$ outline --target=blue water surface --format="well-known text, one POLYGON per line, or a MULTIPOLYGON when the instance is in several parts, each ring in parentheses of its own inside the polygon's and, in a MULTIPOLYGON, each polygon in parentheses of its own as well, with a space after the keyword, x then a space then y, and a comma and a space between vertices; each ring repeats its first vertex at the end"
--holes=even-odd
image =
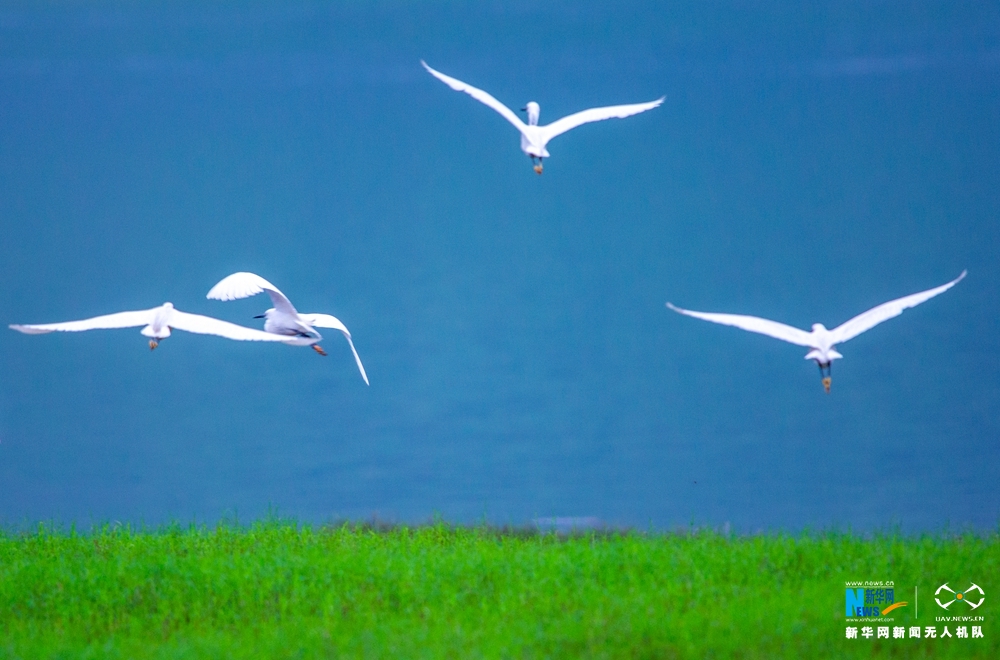
POLYGON ((333 313, 349 326, 372 381, 365 387, 342 338, 326 330, 326 359, 308 350, 176 333, 151 354, 137 329, 37 336, 0 333, 0 523, 128 521, 142 523, 260 517, 269 510, 308 521, 368 518, 521 524, 541 516, 578 516, 643 528, 731 524, 736 530, 995 528, 1000 515, 1000 320, 1000 232, 1000 10, 995 3, 837 3, 821 8, 782 3, 569 3, 23 3, 0 8, 0 320, 4 324, 64 321, 164 303, 258 328, 266 297, 224 303, 205 299, 208 288, 231 271, 250 270, 276 283, 302 311, 333 313), (951 291, 841 346, 830 396, 800 347, 673 314, 664 302, 699 310, 756 314, 806 328, 818 321, 831 327, 878 303, 945 283, 967 268, 970 275, 951 291), (429 76, 421 60, 488 91, 513 108, 537 100, 544 122, 587 107, 667 98, 662 107, 635 117, 581 127, 552 141, 543 176, 534 175, 513 128, 494 112, 429 76))

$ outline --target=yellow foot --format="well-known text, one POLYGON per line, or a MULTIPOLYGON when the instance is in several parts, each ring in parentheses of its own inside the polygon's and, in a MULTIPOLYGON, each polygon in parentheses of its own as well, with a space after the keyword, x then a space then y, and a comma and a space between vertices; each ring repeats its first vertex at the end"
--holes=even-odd
POLYGON ((150 340, 149 343, 150 350, 152 350, 156 349, 158 345, 158 341, 154 340, 150 340))
POLYGON ((540 164, 536 164, 533 169, 537 174, 541 175, 543 170, 543 166, 540 164))
POLYGON ((822 383, 827 394, 830 394, 832 380, 831 377, 825 377, 822 379, 822 383))
POLYGON ((328 355, 319 345, 315 344, 314 343, 311 347, 314 351, 323 356, 327 356, 328 355))

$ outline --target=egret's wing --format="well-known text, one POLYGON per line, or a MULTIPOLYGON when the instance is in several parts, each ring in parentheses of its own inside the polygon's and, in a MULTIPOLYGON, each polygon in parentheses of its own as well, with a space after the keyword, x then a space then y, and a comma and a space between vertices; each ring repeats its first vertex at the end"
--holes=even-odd
POLYGON ((345 325, 337 318, 328 314, 323 314, 315 313, 313 314, 301 314, 300 317, 304 322, 312 326, 317 327, 336 329, 348 336, 351 336, 345 325))
POLYGON ((207 294, 207 298, 226 301, 245 298, 264 292, 268 294, 272 301, 274 308, 280 312, 295 316, 297 312, 288 299, 279 289, 265 279, 255 274, 247 272, 238 272, 228 276, 216 284, 207 294))
POLYGON ((41 334, 56 331, 74 332, 98 329, 109 329, 145 326, 152 322, 156 312, 159 308, 154 308, 149 310, 137 311, 130 311, 94 317, 89 319, 59 323, 25 325, 11 324, 10 328, 26 334, 41 334))
POLYGON ((506 119, 522 133, 526 133, 526 126, 516 114, 487 92, 471 86, 461 81, 441 73, 428 66, 422 59, 421 63, 427 71, 450 87, 454 90, 463 92, 493 109, 506 119))
POLYGON ((884 303, 853 318, 831 331, 835 343, 841 343, 857 336, 882 322, 900 315, 904 310, 920 304, 946 291, 963 279, 968 272, 964 270, 955 280, 941 286, 884 303))
POLYGON ((334 316, 326 314, 303 314, 299 317, 310 325, 316 327, 336 329, 343 333, 348 342, 353 354, 360 372, 366 384, 370 384, 366 372, 359 356, 354 346, 350 333, 344 324, 334 316))
POLYGON ((766 335, 791 343, 814 348, 814 341, 811 333, 777 322, 757 317, 741 315, 714 313, 706 313, 686 310, 674 306, 668 302, 668 308, 685 315, 720 324, 737 327, 748 331, 766 335))
POLYGON ((541 127, 546 142, 559 135, 583 124, 613 118, 623 118, 643 112, 657 107, 663 103, 665 96, 651 102, 644 103, 593 108, 572 114, 562 118, 550 124, 541 127))
POLYGON ((182 312, 174 309, 170 317, 168 325, 172 328, 194 333, 215 335, 234 340, 249 341, 263 341, 278 342, 289 341, 291 337, 269 333, 259 330, 249 328, 206 316, 182 312))

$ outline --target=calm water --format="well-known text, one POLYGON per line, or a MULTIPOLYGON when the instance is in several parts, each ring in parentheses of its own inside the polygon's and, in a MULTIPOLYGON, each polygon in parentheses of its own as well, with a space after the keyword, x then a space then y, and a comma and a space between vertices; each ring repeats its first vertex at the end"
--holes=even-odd
POLYGON ((262 297, 225 304, 204 299, 212 284, 237 269, 257 272, 283 289, 301 311, 334 313, 350 327, 372 383, 363 385, 344 341, 328 331, 325 359, 306 349, 241 343, 177 333, 152 354, 137 329, 34 337, 0 333, 0 522, 129 520, 148 523, 260 516, 269 508, 313 522, 345 517, 523 523, 536 516, 595 516, 612 524, 665 527, 695 522, 743 529, 993 527, 1000 518, 1000 350, 998 346, 1000 175, 1000 11, 993 5, 909 9, 863 3, 794 14, 786 3, 604 9, 601 3, 502 3, 463 10, 366 3, 366 8, 297 4, 251 7, 0 9, 0 322, 48 323, 173 302, 179 308, 251 325, 270 303, 262 297), (947 282, 967 267, 970 276, 953 290, 842 346, 829 397, 802 348, 670 313, 665 301, 695 309, 757 314, 807 328, 816 321, 832 326, 877 303, 947 282), (433 79, 419 65, 420 58, 516 107, 538 100, 544 122, 589 106, 668 98, 661 108, 630 119, 586 126, 553 141, 543 177, 534 176, 513 129, 495 113, 433 79))

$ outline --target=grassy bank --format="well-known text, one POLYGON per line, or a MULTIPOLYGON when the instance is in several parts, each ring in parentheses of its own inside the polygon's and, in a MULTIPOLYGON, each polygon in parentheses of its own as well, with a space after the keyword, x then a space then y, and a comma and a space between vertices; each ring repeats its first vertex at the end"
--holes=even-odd
POLYGON ((976 536, 862 539, 848 535, 726 537, 715 534, 597 534, 569 537, 438 526, 378 530, 351 526, 313 528, 273 521, 248 527, 170 528, 144 533, 118 527, 82 534, 45 531, 0 535, 0 658, 258 658, 395 657, 508 658, 869 657, 867 656, 1000 658, 1000 590, 1000 536, 976 536), (921 598, 918 620, 911 605, 895 611, 893 626, 935 625, 932 592, 940 583, 976 581, 986 590, 984 639, 845 639, 844 580, 894 579, 901 601, 919 584, 921 598))

